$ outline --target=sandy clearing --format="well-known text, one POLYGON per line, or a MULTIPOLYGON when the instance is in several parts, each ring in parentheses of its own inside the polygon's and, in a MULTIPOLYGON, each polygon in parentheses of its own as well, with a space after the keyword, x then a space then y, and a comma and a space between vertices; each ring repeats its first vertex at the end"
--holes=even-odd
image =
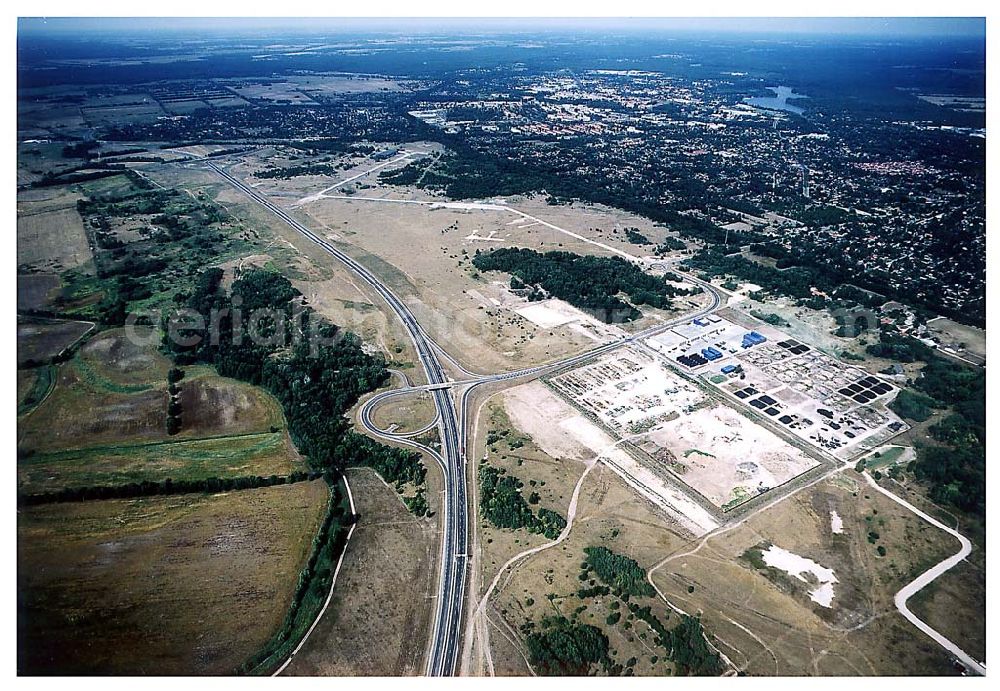
POLYGON ((799 580, 807 583, 813 580, 802 574, 809 574, 818 582, 818 586, 809 592, 810 599, 824 607, 831 608, 834 595, 834 584, 838 582, 833 570, 822 566, 814 561, 791 552, 772 544, 768 549, 762 552, 762 558, 767 565, 780 569, 799 580))
POLYGON ((700 536, 718 527, 718 523, 709 512, 692 499, 680 488, 668 483, 661 477, 639 464, 630 454, 614 446, 617 441, 588 420, 538 381, 512 388, 504 394, 505 407, 515 425, 530 435, 542 450, 555 458, 570 458, 587 461, 603 453, 601 460, 635 490, 696 536, 700 536))

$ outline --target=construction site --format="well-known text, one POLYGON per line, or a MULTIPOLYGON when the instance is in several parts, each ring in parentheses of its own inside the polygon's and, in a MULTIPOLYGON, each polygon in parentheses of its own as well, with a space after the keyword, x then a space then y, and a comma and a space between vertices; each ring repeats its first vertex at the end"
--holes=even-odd
POLYGON ((623 349, 547 379, 547 386, 605 431, 637 462, 665 485, 683 488, 710 511, 727 512, 825 463, 847 462, 880 446, 908 427, 888 406, 899 388, 857 367, 850 366, 764 324, 741 324, 715 313, 677 325, 623 349))
POLYGON ((820 464, 773 432, 757 424, 730 406, 713 400, 696 380, 688 380, 672 371, 655 352, 649 352, 640 346, 633 346, 547 380, 548 385, 591 420, 605 429, 638 464, 665 484, 692 490, 700 504, 713 511, 725 511, 788 481, 820 464))
POLYGON ((747 328, 718 315, 710 315, 675 328, 648 340, 648 344, 737 403, 783 427, 819 451, 839 460, 850 460, 880 445, 908 428, 907 424, 886 406, 898 393, 897 386, 858 367, 854 367, 787 336, 775 328, 762 324, 747 328))

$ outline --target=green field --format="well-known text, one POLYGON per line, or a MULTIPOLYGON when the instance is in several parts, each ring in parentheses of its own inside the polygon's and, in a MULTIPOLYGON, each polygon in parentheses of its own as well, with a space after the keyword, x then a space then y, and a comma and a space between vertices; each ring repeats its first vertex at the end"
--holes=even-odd
POLYGON ((19 491, 30 494, 55 491, 67 487, 126 484, 131 482, 173 480, 192 480, 210 477, 236 477, 250 475, 285 475, 293 471, 306 469, 304 463, 297 460, 283 432, 264 432, 233 436, 225 436, 179 441, 166 441, 132 445, 112 445, 34 454, 19 459, 18 468, 19 491))

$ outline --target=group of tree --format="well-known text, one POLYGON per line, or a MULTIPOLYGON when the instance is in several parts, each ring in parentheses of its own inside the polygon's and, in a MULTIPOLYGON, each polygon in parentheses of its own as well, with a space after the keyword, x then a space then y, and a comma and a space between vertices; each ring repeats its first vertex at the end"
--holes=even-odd
POLYGON ((550 295, 563 300, 607 323, 630 321, 639 317, 640 313, 634 306, 645 305, 660 309, 670 309, 671 297, 678 294, 678 290, 661 279, 646 273, 637 266, 620 257, 596 257, 560 251, 541 253, 526 248, 502 248, 486 253, 477 252, 472 263, 482 271, 502 271, 510 274, 525 285, 536 286, 550 295), (622 295, 628 296, 628 303, 623 300, 622 295))
POLYGON ((480 497, 480 510, 484 518, 495 527, 517 530, 523 528, 535 533, 542 534, 551 539, 558 537, 566 525, 565 519, 553 510, 542 508, 536 514, 522 495, 523 483, 517 477, 507 474, 505 470, 482 463, 479 469, 480 497))
POLYGON ((540 630, 533 630, 527 636, 525 641, 532 664, 545 675, 587 676, 595 671, 594 665, 600 665, 607 671, 612 664, 609 655, 610 646, 607 636, 598 628, 592 625, 573 622, 562 616, 542 619, 540 630))
POLYGON ((629 242, 638 245, 648 245, 652 244, 648 237, 640 232, 638 228, 632 227, 627 227, 625 230, 626 237, 629 242))
POLYGON ((184 371, 176 367, 172 367, 168 372, 168 394, 169 398, 167 408, 167 417, 166 426, 168 435, 176 435, 181 429, 182 423, 181 419, 182 407, 180 397, 180 389, 177 383, 184 377, 184 371))
POLYGON ((641 597, 652 597, 656 592, 647 581, 645 572, 636 561, 626 556, 611 551, 604 547, 585 547, 587 570, 593 570, 599 579, 610 587, 615 594, 619 596, 625 595, 641 597))
POLYGON ((324 162, 311 162, 285 167, 275 167, 260 171, 254 174, 258 179, 290 179, 296 177, 310 175, 318 175, 327 176, 334 175, 339 170, 338 166, 332 163, 324 162))
POLYGON ((719 674, 722 669, 721 661, 718 653, 710 647, 704 634, 700 618, 681 614, 680 623, 670 631, 670 657, 676 666, 678 675, 691 676, 714 676, 719 674))

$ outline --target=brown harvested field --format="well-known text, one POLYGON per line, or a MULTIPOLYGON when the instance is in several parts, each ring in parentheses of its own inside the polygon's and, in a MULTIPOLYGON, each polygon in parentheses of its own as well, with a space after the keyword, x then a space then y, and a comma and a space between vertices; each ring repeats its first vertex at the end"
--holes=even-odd
POLYGON ((165 378, 161 387, 139 385, 132 391, 108 388, 113 384, 102 386, 107 380, 97 380, 94 384, 92 371, 82 368, 78 359, 60 366, 55 388, 43 403, 18 424, 18 445, 23 451, 42 452, 124 442, 157 441, 166 439, 166 408, 168 401, 165 378))
POLYGON ((182 432, 176 437, 205 437, 219 435, 239 435, 268 430, 272 427, 283 428, 285 423, 279 402, 260 388, 243 382, 207 373, 185 378, 179 384, 182 415, 182 432))
POLYGON ((980 566, 964 561, 934 581, 914 596, 908 603, 910 610, 936 630, 959 646, 977 660, 986 660, 986 579, 984 570, 980 566))
POLYGON ((683 549, 653 575, 654 581, 667 598, 690 613, 701 612, 706 629, 719 637, 727 653, 740 668, 753 675, 837 675, 952 674, 947 654, 897 613, 892 600, 897 590, 930 566, 957 550, 957 542, 890 500, 864 486, 850 470, 753 515, 735 529, 712 538, 692 555, 683 549), (819 584, 811 575, 806 582, 760 560, 760 548, 772 545, 832 570, 836 580, 829 608, 810 597, 819 584), (840 518, 841 533, 836 533, 833 512, 840 518), (886 547, 886 557, 877 555, 876 546, 886 547), (869 532, 877 534, 874 545, 869 540, 869 532))
POLYGON ((281 623, 326 506, 328 491, 323 480, 212 496, 197 495, 36 506, 21 510, 18 516, 18 671, 22 674, 92 674, 129 675, 228 674, 267 641, 281 623))
POLYGON ((17 323, 17 360, 19 365, 29 361, 44 362, 58 355, 93 328, 93 324, 89 322, 19 317, 17 323))
POLYGON ((406 510, 394 491, 369 469, 357 469, 348 473, 356 508, 361 517, 349 544, 329 608, 307 643, 284 672, 290 675, 364 675, 390 676, 423 674, 425 650, 432 626, 433 596, 436 590, 436 566, 439 553, 436 519, 417 519, 406 510))
POLYGON ((92 256, 84 228, 83 221, 76 209, 74 201, 68 195, 65 199, 68 205, 54 210, 36 211, 36 207, 51 205, 50 201, 28 202, 19 202, 17 222, 17 267, 31 267, 39 271, 57 272, 81 266, 92 260, 92 256))
MULTIPOLYGON (((186 368, 187 376, 179 382, 182 428, 178 436, 168 437, 165 426, 168 397, 166 377, 170 360, 157 350, 158 338, 151 338, 147 344, 137 345, 118 329, 104 332, 89 340, 73 360, 61 366, 56 388, 43 405, 21 424, 19 431, 21 448, 43 451, 87 447, 104 444, 150 442, 268 431, 271 426, 284 427, 283 415, 276 400, 258 387, 215 375, 213 370, 200 366, 186 368)), ((141 335, 144 339, 150 333, 147 328, 141 335)))
POLYGON ((171 364, 170 359, 160 352, 161 332, 147 327, 136 326, 132 329, 110 329, 97 334, 87 342, 80 352, 79 359, 85 363, 85 367, 97 380, 110 382, 110 385, 157 385, 164 382, 171 364))
POLYGON ((17 274, 17 310, 31 310, 44 309, 50 306, 58 296, 61 283, 58 275, 52 274, 17 274))

